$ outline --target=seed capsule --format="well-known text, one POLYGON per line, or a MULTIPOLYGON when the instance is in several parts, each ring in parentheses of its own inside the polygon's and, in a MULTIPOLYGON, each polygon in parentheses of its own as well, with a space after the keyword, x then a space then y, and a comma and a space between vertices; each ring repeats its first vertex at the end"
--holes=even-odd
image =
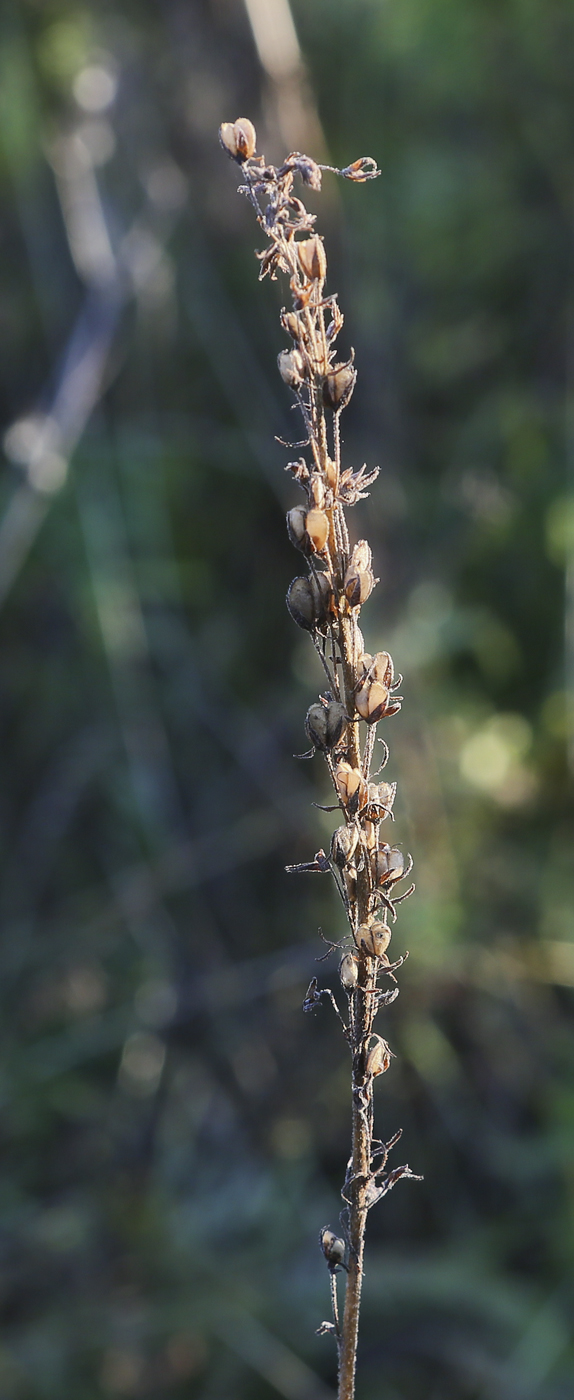
POLYGON ((334 1268, 344 1263, 346 1248, 344 1240, 336 1236, 332 1230, 325 1228, 320 1232, 320 1245, 324 1255, 330 1268, 334 1268))
POLYGON ((392 1055, 390 1048, 385 1040, 379 1036, 373 1037, 374 1042, 369 1050, 366 1061, 365 1069, 367 1078, 373 1078, 387 1071, 390 1066, 392 1055))
POLYGON ((292 312, 288 312, 284 310, 280 317, 282 326, 295 342, 299 341, 301 334, 301 327, 298 316, 292 312))
POLYGON ((297 247, 299 261, 306 276, 312 280, 324 280, 327 268, 326 256, 322 239, 316 235, 299 243, 297 247))
POLYGON ((343 409, 350 400, 356 380, 356 371, 352 368, 352 364, 348 362, 335 365, 323 382, 323 400, 326 406, 336 411, 343 409))
POLYGON ((385 844, 371 854, 371 869, 374 882, 379 887, 391 886, 402 878, 405 867, 405 858, 400 849, 385 844))
POLYGON ((383 958, 391 938, 391 930, 385 922, 376 922, 368 925, 361 925, 357 932, 356 938, 358 946, 364 950, 368 956, 375 958, 383 958))
POLYGON ((346 952, 342 958, 339 967, 339 973, 342 986, 345 990, 350 991, 357 985, 359 968, 358 960, 356 954, 352 952, 346 952))
POLYGON ((284 382, 291 388, 296 389, 301 385, 303 379, 304 369, 304 363, 303 358, 297 349, 290 350, 283 350, 279 353, 277 361, 280 374, 284 382))
POLYGON ((350 568, 346 571, 344 582, 344 591, 351 608, 360 606, 369 598, 374 586, 374 579, 372 571, 355 571, 350 568))
POLYGON ((302 506, 296 506, 287 512, 286 518, 287 530, 289 538, 292 544, 307 556, 310 552, 309 538, 305 527, 306 509, 302 506))
POLYGON ((219 127, 219 139, 224 149, 236 160, 241 163, 255 154, 256 148, 256 134, 254 126, 249 119, 241 118, 232 123, 226 122, 219 127))
POLYGON ((326 706, 319 702, 312 705, 308 710, 305 722, 305 727, 309 738, 316 748, 324 752, 329 751, 339 742, 347 722, 347 717, 344 707, 338 702, 333 701, 326 706))
POLYGON ((326 514, 322 510, 316 509, 312 509, 307 514, 305 520, 305 526, 307 534, 314 552, 320 553, 325 547, 329 534, 329 520, 326 514))
POLYGON ((332 591, 327 576, 322 573, 308 577, 301 576, 294 579, 289 588, 286 600, 288 609, 295 623, 305 630, 312 631, 317 627, 323 627, 327 621, 332 595, 332 591))
POLYGON ((337 764, 335 771, 335 784, 340 797, 344 804, 352 810, 358 810, 361 799, 367 790, 361 771, 352 767, 347 761, 343 760, 337 764))
POLYGON ((358 832, 355 826, 340 826, 333 834, 330 851, 331 860, 340 870, 344 869, 352 859, 358 843, 358 832))

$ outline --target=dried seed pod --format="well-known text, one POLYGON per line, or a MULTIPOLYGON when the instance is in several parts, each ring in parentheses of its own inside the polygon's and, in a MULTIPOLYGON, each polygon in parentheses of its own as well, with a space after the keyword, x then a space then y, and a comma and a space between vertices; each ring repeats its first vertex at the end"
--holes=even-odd
POLYGON ((350 606, 355 607, 361 606, 369 597, 373 589, 375 581, 372 571, 357 571, 350 568, 346 572, 344 580, 344 591, 350 606))
POLYGON ((392 1053, 388 1044, 383 1038, 377 1035, 373 1037, 373 1043, 368 1052, 365 1067, 366 1077, 373 1078, 385 1072, 389 1069, 392 1057, 392 1053))
POLYGON ((304 363, 302 355, 296 348, 292 350, 282 350, 279 354, 277 360, 279 371, 282 379, 288 386, 294 389, 299 388, 303 380, 304 370, 304 363))
POLYGON ((401 707, 401 697, 391 695, 388 687, 379 682, 367 679, 357 692, 355 702, 358 713, 369 723, 376 723, 384 717, 390 717, 399 711, 401 707))
POLYGON ((350 566, 359 571, 367 571, 372 569, 372 552, 368 542, 360 539, 354 547, 350 559, 350 566))
POLYGON ((293 312, 288 312, 283 310, 280 317, 281 323, 284 329, 291 337, 296 342, 300 341, 302 330, 298 316, 293 312))
POLYGON ((312 506, 318 509, 323 509, 325 502, 325 485, 322 477, 318 472, 314 472, 310 475, 308 488, 310 501, 312 506))
POLYGON ((365 816, 373 823, 383 820, 391 813, 396 793, 396 783, 389 783, 383 782, 379 784, 369 783, 365 803, 365 816))
POLYGON ((379 887, 391 886, 402 878, 405 868, 405 858, 399 848, 386 844, 373 852, 371 856, 371 869, 374 882, 379 887))
POLYGON ((340 826, 333 834, 331 842, 330 855, 332 862, 342 871, 352 859, 358 843, 358 832, 355 826, 340 826))
POLYGON ((327 268, 327 262, 323 242, 319 235, 316 235, 297 244, 298 255, 300 264, 306 277, 312 280, 324 280, 327 268))
POLYGON ((359 965, 357 956, 353 951, 348 951, 343 956, 340 962, 339 969, 339 973, 342 986, 347 991, 351 991, 358 983, 359 965))
POLYGON ((356 939, 358 946, 364 950, 368 956, 375 958, 382 958, 390 942, 391 936, 391 930, 385 922, 375 922, 367 925, 361 925, 357 931, 356 939))
POLYGON ((326 406, 336 411, 342 410, 350 400, 356 380, 356 373, 351 361, 344 363, 336 364, 323 380, 323 400, 326 406))
POLYGON ((329 533, 329 521, 328 517, 322 510, 316 509, 312 509, 307 514, 305 520, 305 524, 307 535, 312 547, 313 551, 319 553, 324 549, 328 539, 329 533))
POLYGON ((219 137, 221 145, 235 160, 241 163, 255 154, 256 148, 256 134, 254 126, 249 119, 241 118, 232 123, 226 122, 219 127, 219 137))
POLYGON ((358 810, 361 798, 366 791, 366 785, 360 770, 352 767, 346 760, 340 760, 335 769, 335 784, 340 797, 345 806, 358 810))
POLYGON ((286 601, 288 609, 294 621, 302 628, 309 631, 322 627, 327 623, 332 597, 332 590, 327 576, 322 572, 308 577, 300 576, 293 580, 288 590, 286 601))
POLYGON ((344 1240, 336 1235, 329 1228, 324 1228, 321 1232, 319 1237, 321 1249, 330 1268, 333 1269, 340 1265, 344 1264, 346 1248, 344 1240))
POLYGON ((316 625, 316 607, 311 578, 301 576, 294 579, 290 585, 286 600, 288 609, 295 623, 305 630, 312 631, 316 625))
POLYGON ((309 540, 305 526, 305 518, 307 513, 304 506, 296 506, 287 512, 286 518, 287 530, 289 538, 292 544, 302 552, 307 555, 310 553, 309 540))
POLYGON ((290 278, 290 287, 293 298, 293 306, 296 311, 300 311, 304 309, 308 306, 311 294, 311 288, 309 285, 305 286, 300 285, 296 277, 290 278))
POLYGON ((305 722, 305 727, 309 738, 316 748, 324 752, 328 752, 339 742, 347 722, 346 712, 343 705, 335 700, 326 705, 320 702, 313 704, 308 710, 305 722))

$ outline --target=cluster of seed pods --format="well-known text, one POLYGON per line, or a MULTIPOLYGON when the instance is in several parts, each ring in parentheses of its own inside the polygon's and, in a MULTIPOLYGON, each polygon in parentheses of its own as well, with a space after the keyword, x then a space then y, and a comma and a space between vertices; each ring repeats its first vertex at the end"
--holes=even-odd
MULTIPOLYGON (((315 221, 294 189, 296 180, 319 191, 324 170, 332 170, 295 151, 277 168, 256 154, 255 128, 244 118, 220 128, 220 142, 241 168, 240 191, 250 200, 266 240, 260 259, 260 277, 287 276, 291 303, 279 316, 289 342, 278 356, 278 370, 303 418, 305 454, 286 465, 304 497, 287 512, 287 535, 307 565, 290 583, 286 604, 295 623, 309 634, 320 660, 325 682, 322 692, 308 710, 305 725, 312 750, 322 753, 327 764, 341 821, 332 835, 329 852, 318 850, 313 859, 287 869, 331 873, 345 907, 349 930, 341 946, 340 981, 348 1000, 348 1022, 343 1021, 330 988, 319 991, 314 977, 303 1006, 309 1011, 326 995, 333 1001, 353 1056, 353 1149, 344 1194, 343 1236, 322 1230, 320 1243, 332 1274, 342 1267, 349 1273, 342 1331, 334 1300, 334 1324, 323 1324, 323 1330, 334 1330, 339 1347, 341 1375, 349 1377, 356 1345, 364 1228, 367 1210, 402 1175, 412 1175, 406 1166, 384 1176, 388 1151, 398 1138, 373 1150, 372 1081, 389 1068, 392 1054, 386 1041, 372 1030, 377 1010, 399 994, 394 973, 404 959, 391 963, 387 953, 397 906, 415 886, 397 895, 394 888, 409 875, 413 861, 384 839, 383 823, 392 821, 396 784, 377 779, 389 756, 386 742, 376 751, 377 726, 398 713, 402 703, 389 652, 367 653, 359 623, 361 610, 376 585, 371 550, 366 539, 351 545, 345 511, 366 496, 379 471, 341 465, 340 416, 352 397, 356 379, 353 354, 338 360, 335 345, 344 323, 335 293, 326 291, 327 259, 322 238, 314 231, 315 221), (375 751, 383 758, 372 776, 375 751)), ((335 173, 359 183, 379 175, 374 160, 363 158, 335 173)))

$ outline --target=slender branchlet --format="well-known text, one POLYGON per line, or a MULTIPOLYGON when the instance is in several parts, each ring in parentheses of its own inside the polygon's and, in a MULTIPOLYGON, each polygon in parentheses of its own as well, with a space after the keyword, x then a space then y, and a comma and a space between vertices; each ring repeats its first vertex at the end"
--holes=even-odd
POLYGON ((401 1134, 384 1143, 373 1136, 373 1082, 390 1067, 392 1053, 386 1040, 374 1031, 375 1015, 398 996, 395 974, 407 954, 393 962, 387 954, 398 904, 413 891, 413 884, 398 894, 394 891, 410 874, 412 859, 384 840, 383 823, 391 819, 397 784, 377 779, 388 758, 388 746, 376 747, 377 726, 397 713, 402 703, 389 652, 366 653, 359 623, 361 609, 375 587, 371 550, 365 539, 351 546, 344 511, 366 496, 379 471, 342 467, 339 422, 355 386, 354 355, 338 361, 334 345, 344 322, 335 293, 325 291, 327 261, 322 238, 314 232, 315 221, 294 189, 295 179, 319 191, 324 169, 360 184, 380 174, 372 158, 361 158, 342 170, 319 165, 306 155, 291 153, 279 168, 257 155, 255 129, 246 118, 221 125, 220 143, 241 168, 240 192, 249 198, 267 242, 259 256, 261 278, 284 273, 289 280, 292 307, 281 310, 281 324, 291 344, 278 355, 279 374, 294 395, 304 423, 303 456, 287 465, 305 499, 287 512, 288 536, 308 565, 290 584, 286 604, 295 623, 308 632, 321 661, 326 687, 307 712, 305 726, 312 750, 324 754, 341 820, 333 834, 328 854, 318 850, 314 859, 287 870, 331 873, 342 901, 350 931, 340 948, 339 978, 347 1000, 346 1020, 329 988, 320 989, 314 977, 304 1000, 304 1010, 313 1010, 324 997, 331 1002, 349 1047, 352 1067, 352 1148, 342 1192, 341 1237, 326 1227, 319 1240, 329 1270, 333 1318, 318 1330, 333 1335, 338 1350, 339 1400, 353 1400, 366 1221, 369 1210, 402 1178, 414 1176, 407 1165, 388 1169, 388 1156, 401 1134), (344 1307, 340 1316, 336 1281, 342 1272, 346 1279, 344 1307))

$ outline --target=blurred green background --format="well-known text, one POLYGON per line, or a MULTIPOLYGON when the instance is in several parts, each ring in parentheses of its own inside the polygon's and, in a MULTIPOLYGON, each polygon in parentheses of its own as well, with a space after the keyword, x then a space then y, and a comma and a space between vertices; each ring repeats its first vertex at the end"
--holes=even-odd
POLYGON ((346 322, 340 349, 356 348, 359 383, 344 422, 346 463, 382 466, 370 500, 350 517, 355 536, 368 534, 381 583, 363 614, 369 649, 389 648, 405 678, 403 712, 386 727, 392 753, 386 776, 399 780, 394 837, 414 853, 417 892, 400 913, 392 951, 410 950, 399 997, 380 1025, 398 1056, 377 1092, 379 1132, 405 1128, 399 1156, 426 1180, 401 1186, 370 1215, 358 1400, 569 1400, 574 1386, 574 925, 571 903, 574 631, 574 8, 565 0, 292 0, 5 0, 0 21, 1 367, 0 585, 2 776, 0 1179, 1 1400, 87 1400, 115 1396, 210 1400, 324 1400, 335 1391, 333 1345, 314 1331, 328 1312, 328 1277, 316 1241, 321 1225, 337 1226, 349 1124, 347 1053, 329 1008, 303 1018, 300 1004, 311 974, 336 987, 336 962, 319 965, 318 926, 335 939, 345 931, 331 882, 285 876, 285 862, 310 858, 333 826, 311 803, 330 800, 323 766, 292 761, 306 746, 302 718, 321 681, 310 643, 287 618, 283 594, 300 565, 285 536, 283 512, 296 501, 275 436, 298 436, 276 365, 283 288, 256 280, 260 234, 216 137, 219 122, 249 115, 268 159, 295 147, 341 165, 367 153, 383 168, 379 182, 352 188, 327 177, 316 207, 346 322))

